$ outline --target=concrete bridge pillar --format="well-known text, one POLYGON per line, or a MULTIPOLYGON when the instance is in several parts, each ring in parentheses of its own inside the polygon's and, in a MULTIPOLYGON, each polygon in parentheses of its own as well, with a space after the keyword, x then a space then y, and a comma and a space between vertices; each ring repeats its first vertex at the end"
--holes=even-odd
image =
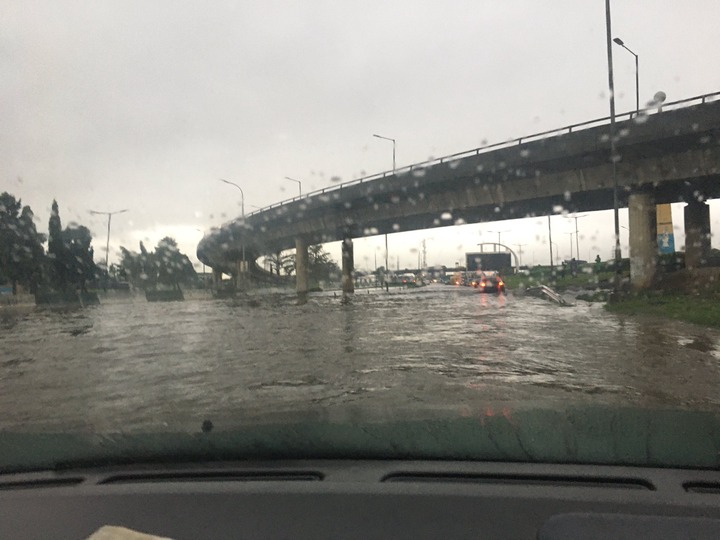
POLYGON ((295 239, 296 251, 295 257, 296 277, 296 292, 300 295, 306 295, 309 289, 309 271, 308 244, 305 239, 298 237, 295 239))
POLYGON ((697 268, 705 265, 710 254, 711 245, 710 210, 708 205, 703 201, 694 200, 688 203, 684 210, 685 242, 685 265, 687 269, 697 268))
POLYGON ((342 243, 342 288, 344 294, 350 294, 354 293, 354 282, 353 278, 354 262, 354 255, 352 238, 346 236, 342 243))
POLYGON ((652 193, 644 192, 637 192, 629 195, 628 205, 629 213, 629 234, 631 283, 634 289, 644 289, 650 287, 654 279, 657 266, 657 260, 656 207, 652 193))

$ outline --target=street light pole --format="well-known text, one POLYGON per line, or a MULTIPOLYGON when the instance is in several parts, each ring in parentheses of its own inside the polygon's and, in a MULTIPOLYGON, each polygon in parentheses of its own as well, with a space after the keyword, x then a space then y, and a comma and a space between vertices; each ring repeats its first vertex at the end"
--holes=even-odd
POLYGON ((551 259, 552 257, 552 246, 555 246, 555 258, 558 262, 560 260, 559 253, 559 247, 557 243, 552 241, 550 242, 551 250, 551 259))
POLYGON ((499 247, 501 243, 501 234, 507 232, 512 232, 509 230, 504 230, 502 231, 487 231, 490 233, 497 233, 498 235, 498 243, 497 243, 495 251, 497 252, 499 247))
POLYGON ((614 287, 616 294, 619 290, 620 282, 620 265, 621 261, 619 221, 619 193, 617 173, 617 163, 615 133, 615 111, 614 88, 613 63, 612 52, 612 38, 610 4, 610 0, 605 0, 606 14, 606 44, 608 63, 608 76, 610 111, 610 157, 612 165, 613 189, 613 202, 614 222, 615 244, 615 272, 614 287))
POLYGON ((299 192, 299 196, 302 197, 302 183, 301 181, 285 176, 287 177, 283 177, 287 180, 292 181, 298 184, 299 192))
POLYGON ((570 235, 570 259, 573 259, 573 241, 572 243, 574 232, 565 232, 564 234, 570 235))
POLYGON ((614 42, 625 49, 632 54, 635 58, 635 73, 636 105, 636 117, 639 113, 639 58, 638 54, 635 53, 625 45, 622 39, 616 37, 613 40, 614 42))
MULTIPOLYGON (((382 136, 381 135, 373 134, 373 137, 379 138, 385 140, 391 141, 393 144, 393 161, 392 168, 393 174, 395 174, 396 168, 396 143, 395 139, 382 136)), ((386 274, 389 270, 388 265, 388 237, 386 232, 385 235, 385 262, 386 274)))
POLYGON ((228 181, 224 179, 219 179, 220 181, 233 186, 237 188, 240 191, 241 195, 241 215, 243 219, 245 218, 244 203, 244 193, 241 187, 237 184, 233 182, 228 181))
POLYGON ((108 267, 109 259, 109 245, 111 225, 111 219, 112 215, 127 212, 129 209, 123 209, 123 210, 112 212, 105 212, 90 210, 90 214, 101 215, 107 215, 108 219, 107 226, 107 235, 106 252, 105 269, 109 274, 109 265, 108 267))
MULTIPOLYGON (((222 182, 231 185, 235 187, 240 191, 241 195, 241 215, 243 222, 244 227, 245 214, 244 207, 244 193, 241 187, 237 184, 233 182, 228 181, 224 179, 218 179, 222 182)), ((244 236, 243 234, 242 247, 242 266, 243 272, 246 270, 245 265, 246 267, 245 252, 245 245, 244 236)))
POLYGON ((584 215, 580 216, 572 216, 575 221, 575 227, 576 249, 576 253, 578 260, 580 259, 579 240, 579 233, 577 220, 582 218, 587 217, 587 215, 584 215))
POLYGON ((392 169, 394 175, 396 168, 396 140, 392 138, 390 138, 375 134, 373 134, 373 138, 374 137, 390 141, 393 143, 393 165, 392 169))

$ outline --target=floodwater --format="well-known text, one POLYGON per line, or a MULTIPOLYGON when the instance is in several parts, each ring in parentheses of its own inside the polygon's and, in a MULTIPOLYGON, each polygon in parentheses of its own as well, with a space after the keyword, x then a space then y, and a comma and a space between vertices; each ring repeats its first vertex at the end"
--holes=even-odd
POLYGON ((0 325, 0 430, 67 430, 93 432, 194 429, 208 418, 218 427, 233 427, 265 418, 310 413, 326 418, 344 414, 389 420, 424 414, 468 415, 490 407, 583 404, 692 409, 720 411, 720 332, 692 325, 655 319, 624 318, 608 313, 597 303, 561 307, 542 299, 480 294, 470 288, 435 285, 418 289, 357 291, 349 304, 331 292, 312 296, 303 305, 290 293, 267 293, 225 300, 190 300, 174 303, 147 303, 144 298, 104 300, 100 306, 71 310, 29 309, 3 312, 0 325))

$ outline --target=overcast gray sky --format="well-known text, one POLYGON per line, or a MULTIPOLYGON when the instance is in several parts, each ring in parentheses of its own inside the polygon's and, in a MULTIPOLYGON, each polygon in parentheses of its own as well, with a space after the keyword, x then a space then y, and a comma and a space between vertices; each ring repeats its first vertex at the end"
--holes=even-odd
MULTIPOLYGON (((608 114, 604 0, 388 1, 247 1, 243 2, 0 0, 0 190, 7 190, 32 206, 45 232, 52 198, 57 198, 64 224, 75 220, 92 228, 98 259, 104 256, 106 218, 89 215, 88 210, 131 209, 113 220, 111 262, 120 243, 134 250, 142 238, 152 247, 163 235, 174 235, 193 260, 201 232, 239 215, 239 191, 217 180, 224 177, 244 187, 246 212, 295 195, 298 186, 283 177, 302 179, 304 192, 392 168, 392 144, 372 137, 373 132, 397 139, 398 166, 608 114)), ((614 0, 613 32, 640 56, 640 90, 642 103, 662 89, 671 101, 720 90, 720 61, 717 24, 720 19, 718 0, 614 0)), ((391 235, 389 255, 403 266, 416 264, 420 239, 427 238, 427 263, 451 265, 480 241, 497 239, 489 230, 504 230, 503 242, 524 244, 524 262, 547 262, 546 221, 534 219, 391 235)), ((612 214, 599 213, 581 221, 581 259, 597 252, 608 259, 612 245, 612 214)), ((614 47, 618 111, 635 109, 634 58, 626 50, 614 47)), ((356 265, 368 268, 384 257, 381 238, 356 241, 356 265)), ((569 256, 570 221, 553 217, 561 256, 569 256)), ((713 227, 720 227, 720 207, 712 202, 713 227)), ((681 206, 673 209, 681 233, 681 206)))

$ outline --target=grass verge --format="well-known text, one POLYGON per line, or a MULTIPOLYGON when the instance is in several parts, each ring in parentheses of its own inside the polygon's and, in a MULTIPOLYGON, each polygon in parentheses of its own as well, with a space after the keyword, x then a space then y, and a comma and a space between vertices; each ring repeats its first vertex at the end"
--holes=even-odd
POLYGON ((644 294, 620 299, 614 302, 607 303, 605 307, 610 312, 629 315, 651 315, 689 322, 705 326, 720 328, 720 293, 716 290, 701 296, 689 295, 678 293, 667 293, 644 294))

